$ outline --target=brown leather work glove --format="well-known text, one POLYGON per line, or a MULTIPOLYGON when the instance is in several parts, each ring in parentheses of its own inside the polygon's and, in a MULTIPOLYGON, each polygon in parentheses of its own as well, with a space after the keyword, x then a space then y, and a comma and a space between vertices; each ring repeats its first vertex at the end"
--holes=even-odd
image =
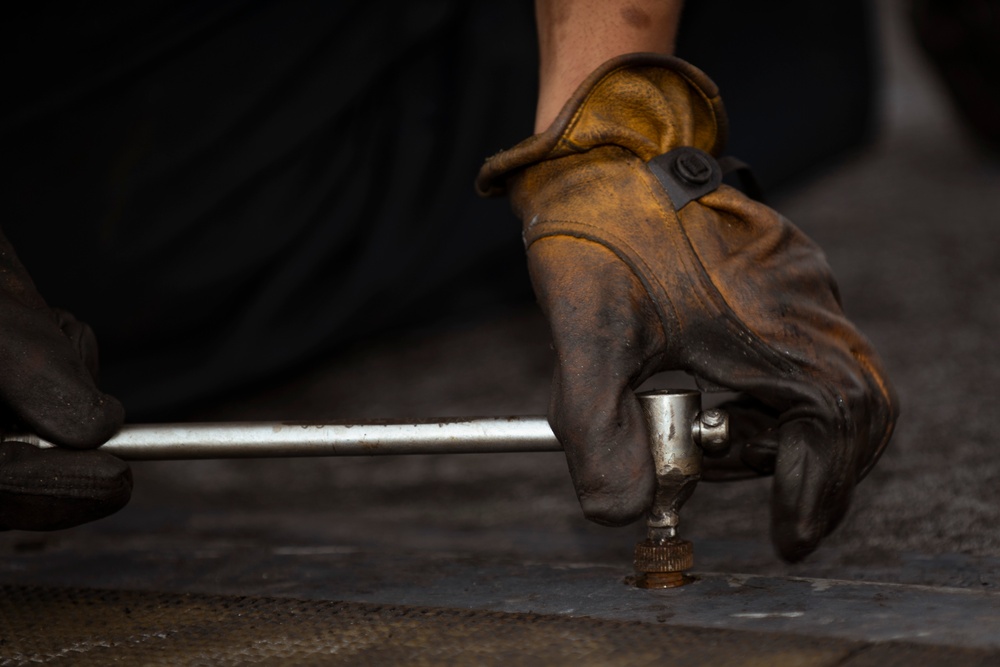
POLYGON ((794 561, 810 553, 844 516, 854 485, 868 472, 888 442, 897 413, 896 400, 872 345, 844 317, 835 284, 821 250, 779 214, 723 184, 716 158, 725 142, 726 120, 717 88, 702 72, 677 58, 637 53, 610 60, 581 85, 549 129, 487 160, 476 183, 482 195, 509 193, 514 211, 522 220, 531 276, 539 301, 550 322, 557 359, 549 419, 567 454, 570 469, 585 515, 602 524, 617 525, 636 520, 651 504, 655 478, 643 416, 632 390, 655 372, 682 368, 704 383, 739 391, 751 397, 734 411, 737 459, 744 468, 759 474, 773 473, 772 538, 782 557, 794 561))
POLYGON ((117 400, 99 391, 96 385, 97 355, 96 341, 90 329, 65 312, 48 308, 6 238, 0 232, 0 422, 5 432, 30 432, 67 448, 42 450, 21 442, 0 442, 0 529, 47 530, 64 528, 101 518, 123 507, 129 500, 132 487, 131 471, 123 461, 100 451, 82 451, 99 446, 120 428, 124 411, 117 400))

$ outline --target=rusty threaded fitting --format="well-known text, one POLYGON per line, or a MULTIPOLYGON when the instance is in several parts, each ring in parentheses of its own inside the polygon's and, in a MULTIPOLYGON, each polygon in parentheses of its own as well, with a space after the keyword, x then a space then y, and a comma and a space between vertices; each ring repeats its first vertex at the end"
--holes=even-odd
POLYGON ((634 565, 638 575, 636 585, 642 588, 668 588, 680 586, 693 580, 684 575, 684 571, 693 567, 693 546, 690 541, 674 538, 660 543, 648 540, 635 544, 634 565))

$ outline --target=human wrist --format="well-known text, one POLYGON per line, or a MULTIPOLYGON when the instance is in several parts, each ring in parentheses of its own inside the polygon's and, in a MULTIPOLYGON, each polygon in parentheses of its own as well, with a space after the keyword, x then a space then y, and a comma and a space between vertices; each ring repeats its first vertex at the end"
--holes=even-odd
POLYGON ((641 52, 672 55, 682 4, 681 0, 647 0, 624 2, 601 0, 536 0, 536 7, 540 58, 538 103, 536 111, 535 133, 543 131, 550 125, 566 102, 587 76, 605 62, 618 55, 641 52))

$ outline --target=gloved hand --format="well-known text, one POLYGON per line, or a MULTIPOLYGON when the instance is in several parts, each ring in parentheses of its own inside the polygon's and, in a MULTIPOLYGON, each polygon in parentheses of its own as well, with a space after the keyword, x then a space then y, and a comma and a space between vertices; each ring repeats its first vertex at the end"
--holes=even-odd
POLYGON ((557 361, 548 419, 564 447, 584 514, 601 524, 618 525, 637 519, 651 504, 655 482, 644 419, 632 389, 658 371, 682 369, 696 376, 703 385, 729 388, 748 395, 734 415, 740 465, 759 474, 773 473, 772 538, 781 556, 793 562, 810 553, 844 516, 853 488, 874 464, 888 442, 897 413, 896 399, 872 346, 844 316, 835 284, 821 250, 781 215, 723 184, 716 159, 726 138, 726 118, 716 87, 702 72, 677 58, 635 53, 609 61, 582 84, 548 130, 488 159, 476 183, 484 196, 508 191, 514 211, 523 220, 530 275, 541 305, 550 322, 557 361))
POLYGON ((47 530, 64 528, 101 518, 123 507, 130 498, 132 483, 131 472, 123 461, 100 451, 82 451, 99 446, 120 428, 124 411, 117 400, 99 391, 95 383, 97 367, 97 343, 90 329, 67 313, 48 308, 4 235, 0 233, 0 422, 5 432, 30 432, 67 448, 40 450, 26 443, 0 442, 0 529, 47 530))

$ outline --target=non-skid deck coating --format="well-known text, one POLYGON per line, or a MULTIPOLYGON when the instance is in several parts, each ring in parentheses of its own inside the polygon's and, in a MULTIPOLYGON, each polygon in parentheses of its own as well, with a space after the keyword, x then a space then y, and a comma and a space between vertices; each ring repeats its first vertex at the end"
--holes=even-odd
POLYGON ((875 642, 901 641, 929 646, 977 648, 1000 651, 1000 593, 974 589, 693 571, 696 582, 674 590, 642 590, 631 585, 628 562, 609 565, 556 560, 537 561, 505 554, 423 551, 387 543, 380 549, 346 544, 270 547, 262 544, 183 541, 172 543, 126 543, 85 551, 79 549, 10 556, 0 564, 0 584, 16 585, 25 578, 54 590, 84 580, 98 588, 120 590, 287 598, 575 617, 687 627, 698 627, 875 642))
POLYGON ((880 644, 783 634, 681 627, 660 624, 537 614, 255 597, 215 596, 7 586, 0 588, 0 665, 52 664, 103 665, 117 663, 156 665, 337 664, 366 665, 408 664, 527 665, 668 665, 848 667, 909 665, 944 666, 997 664, 999 651, 921 646, 899 641, 880 644))

